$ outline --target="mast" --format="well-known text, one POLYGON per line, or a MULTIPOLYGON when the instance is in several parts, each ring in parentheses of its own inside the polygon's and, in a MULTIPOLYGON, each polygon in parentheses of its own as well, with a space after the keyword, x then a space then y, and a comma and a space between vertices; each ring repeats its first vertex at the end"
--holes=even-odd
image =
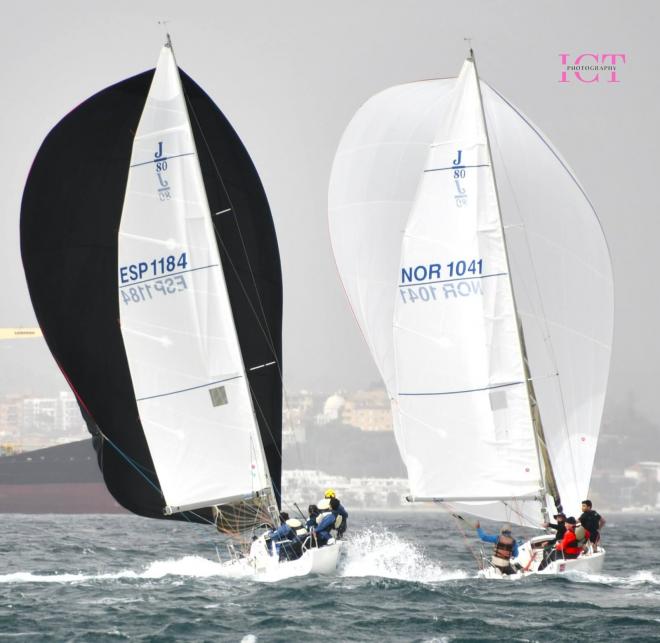
POLYGON ((518 310, 511 274, 509 257, 502 217, 502 212, 492 153, 475 56, 471 47, 469 58, 474 68, 483 126, 485 131, 488 156, 492 174, 500 227, 503 243, 509 283, 512 298, 518 337, 523 363, 531 418, 534 429, 534 436, 538 460, 542 478, 541 510, 547 521, 548 515, 546 493, 551 493, 558 511, 562 511, 561 502, 551 462, 547 451, 543 428, 530 371, 522 324, 518 310))

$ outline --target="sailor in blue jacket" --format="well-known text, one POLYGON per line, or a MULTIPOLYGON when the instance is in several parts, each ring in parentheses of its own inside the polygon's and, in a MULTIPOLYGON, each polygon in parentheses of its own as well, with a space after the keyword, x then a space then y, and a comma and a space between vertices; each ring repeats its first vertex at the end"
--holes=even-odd
POLYGON ((297 543, 299 539, 294 529, 286 524, 289 519, 289 514, 285 512, 281 512, 279 516, 281 524, 278 528, 270 531, 267 536, 276 546, 276 550, 280 559, 287 559, 299 557, 294 554, 294 549, 290 545, 297 543))
POLYGON ((316 527, 316 520, 320 512, 318 505, 312 504, 308 506, 308 512, 309 516, 307 520, 305 525, 307 530, 309 530, 313 527, 316 527))
POLYGON ((347 524, 348 514, 346 510, 341 503, 336 497, 336 492, 331 488, 325 491, 324 497, 329 500, 336 499, 338 504, 337 508, 332 510, 337 512, 342 518, 341 523, 337 529, 337 538, 340 539, 344 536, 343 535, 347 528, 347 524))
POLYGON ((518 557, 518 545, 511 533, 511 528, 508 524, 501 527, 499 535, 489 535, 480 528, 480 524, 478 521, 475 526, 477 534, 482 541, 487 542, 494 543, 493 554, 489 562, 503 574, 517 574, 518 568, 513 565, 511 559, 518 557))
POLYGON ((340 502, 335 498, 329 500, 325 499, 319 503, 319 508, 322 513, 320 515, 320 522, 313 528, 317 545, 320 547, 326 544, 331 537, 331 530, 338 530, 343 522, 343 518, 339 513, 340 502))

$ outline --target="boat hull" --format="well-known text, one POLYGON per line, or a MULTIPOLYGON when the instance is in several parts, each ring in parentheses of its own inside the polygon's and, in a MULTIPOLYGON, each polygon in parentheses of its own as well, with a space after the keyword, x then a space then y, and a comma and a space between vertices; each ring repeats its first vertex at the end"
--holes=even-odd
POLYGON ((325 547, 307 549, 299 559, 281 561, 266 546, 263 538, 259 538, 252 545, 249 556, 225 563, 229 567, 239 566, 246 575, 252 576, 259 580, 274 581, 288 578, 313 574, 328 575, 336 572, 342 547, 342 541, 331 540, 325 547))
MULTIPOLYGON (((604 549, 600 548, 595 552, 589 547, 577 559, 559 559, 548 564, 543 570, 538 571, 545 554, 543 547, 548 541, 547 536, 534 538, 520 546, 518 556, 513 560, 514 564, 519 565, 521 569, 518 573, 510 576, 516 577, 532 575, 554 576, 570 572, 576 572, 593 574, 602 572, 606 553, 604 549)), ((483 575, 488 578, 501 578, 505 576, 497 568, 490 566, 483 571, 483 575)))

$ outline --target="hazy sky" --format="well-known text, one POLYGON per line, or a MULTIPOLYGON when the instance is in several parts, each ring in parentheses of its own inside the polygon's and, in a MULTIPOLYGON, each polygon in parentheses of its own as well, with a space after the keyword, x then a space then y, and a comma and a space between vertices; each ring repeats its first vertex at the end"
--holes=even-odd
MULTIPOLYGON (((154 66, 163 40, 157 19, 168 18, 179 65, 207 91, 234 125, 257 167, 268 195, 279 239, 285 292, 284 365, 288 389, 349 389, 378 380, 378 375, 349 309, 332 258, 327 221, 327 191, 330 168, 341 133, 359 106, 373 94, 392 85, 417 79, 456 76, 466 54, 465 36, 472 37, 481 76, 533 120, 568 160, 598 212, 612 253, 615 278, 615 338, 608 404, 632 397, 644 414, 654 417, 660 366, 660 308, 654 276, 659 254, 660 226, 658 198, 660 135, 660 82, 655 57, 660 6, 656 1, 502 1, 388 0, 316 2, 289 1, 191 2, 116 0, 110 3, 79 1, 4 3, 0 26, 1 82, 0 236, 3 285, 0 326, 35 324, 18 250, 20 197, 30 165, 46 133, 72 108, 102 88, 154 66), (626 53, 626 63, 619 66, 619 83, 561 83, 560 53, 585 53, 626 53)), ((43 341, 0 344, 0 394, 30 387, 33 393, 65 387, 43 341)))

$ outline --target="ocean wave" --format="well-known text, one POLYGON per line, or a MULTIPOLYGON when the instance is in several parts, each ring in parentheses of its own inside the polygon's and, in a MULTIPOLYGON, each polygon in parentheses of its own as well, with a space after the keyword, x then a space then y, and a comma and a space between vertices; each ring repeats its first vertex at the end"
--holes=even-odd
POLYGON ((649 570, 639 570, 628 576, 621 576, 573 571, 567 573, 561 576, 573 582, 584 583, 602 584, 617 587, 637 587, 645 585, 660 586, 660 577, 649 570))
POLYGON ((143 571, 125 570, 113 573, 90 574, 76 573, 66 573, 38 574, 30 572, 18 572, 4 575, 0 575, 0 583, 79 583, 95 581, 126 579, 159 579, 168 576, 193 577, 202 578, 215 576, 236 577, 243 575, 238 568, 224 566, 220 563, 198 556, 185 556, 179 559, 170 559, 151 562, 143 571))
POLYGON ((440 564, 429 559, 418 545, 406 541, 390 531, 369 529, 352 535, 346 542, 345 554, 340 566, 340 575, 344 577, 360 577, 371 576, 408 581, 430 583, 469 578, 468 574, 461 570, 447 570, 440 564))

